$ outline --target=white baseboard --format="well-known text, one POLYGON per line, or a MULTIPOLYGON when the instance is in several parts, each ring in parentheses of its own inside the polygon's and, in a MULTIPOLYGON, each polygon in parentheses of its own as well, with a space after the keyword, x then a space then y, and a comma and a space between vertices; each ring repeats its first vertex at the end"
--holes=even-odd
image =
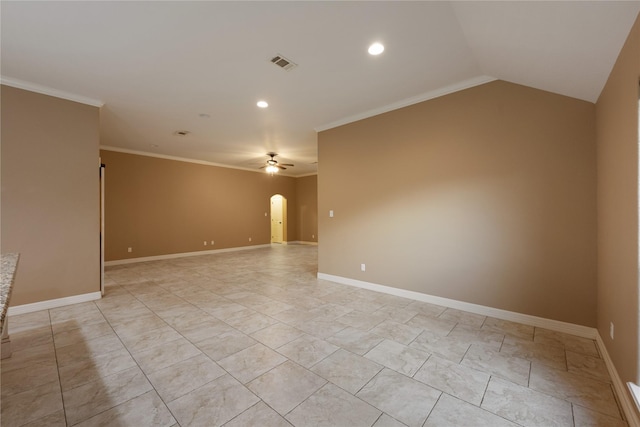
POLYGON ((634 400, 634 396, 631 395, 632 390, 627 389, 627 388, 620 378, 612 360, 609 355, 605 345, 599 333, 596 335, 596 343, 602 357, 609 372, 616 395, 620 401, 620 405, 624 414, 629 427, 640 427, 640 421, 634 400))
POLYGON ((271 247, 271 244, 264 244, 260 245, 257 245, 238 247, 189 252, 143 257, 133 258, 118 260, 107 261, 103 264, 106 266, 110 266, 128 264, 151 261, 171 259, 186 257, 221 253, 255 249, 262 248, 271 247))
POLYGON ((37 311, 44 310, 80 303, 101 299, 101 291, 55 299, 43 301, 27 304, 9 307, 8 312, 9 316, 29 313, 37 311))
POLYGON ((338 276, 331 275, 319 272, 317 275, 318 279, 326 280, 388 294, 402 297, 469 312, 524 324, 539 327, 591 339, 595 339, 598 334, 595 328, 524 314, 450 299, 392 287, 338 276))
POLYGON ((317 242, 309 241, 292 241, 288 243, 291 244, 308 245, 317 246, 318 244, 317 242))

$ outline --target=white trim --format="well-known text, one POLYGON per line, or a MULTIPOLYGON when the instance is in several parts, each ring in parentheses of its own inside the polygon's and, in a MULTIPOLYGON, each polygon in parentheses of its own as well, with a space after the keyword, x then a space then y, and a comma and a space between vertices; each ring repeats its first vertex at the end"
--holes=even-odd
POLYGON ((95 292, 66 297, 27 304, 17 306, 9 307, 8 312, 9 316, 24 314, 44 310, 80 303, 102 299, 100 291, 95 292))
POLYGON ((599 333, 596 335, 596 343, 599 351, 604 361, 610 375, 615 393, 618 398, 621 407, 629 427, 640 427, 640 419, 632 398, 633 393, 631 388, 632 393, 630 394, 624 385, 609 355, 605 345, 599 333))
POLYGON ((311 245, 316 246, 319 244, 317 242, 309 241, 292 241, 288 243, 291 244, 307 245, 311 245))
MULTIPOLYGON (((637 409, 640 410, 640 387, 634 383, 632 382, 627 382, 627 385, 630 393, 633 398, 634 401, 637 409)), ((636 419, 635 421, 640 425, 640 421, 636 419)))
POLYGON ((195 256, 239 251, 271 247, 271 244, 264 244, 262 245, 256 245, 240 247, 217 249, 192 252, 168 254, 162 255, 144 257, 107 261, 105 262, 105 266, 110 266, 128 264, 151 261, 171 259, 195 256))
POLYGON ((399 101, 391 104, 337 120, 333 122, 313 128, 317 132, 319 132, 371 117, 384 113, 443 96, 497 80, 496 78, 483 75, 463 81, 441 88, 399 101))
MULTIPOLYGON (((266 173, 259 169, 248 168, 233 166, 217 163, 194 159, 186 158, 175 156, 149 152, 124 148, 105 145, 99 145, 100 150, 110 151, 156 158, 168 160, 184 162, 217 167, 240 170, 257 173, 264 174, 266 173)), ((285 173, 279 173, 279 175, 292 178, 297 178, 314 175, 318 175, 316 171, 315 173, 297 176, 289 175, 285 173)))
POLYGON ((104 102, 102 101, 71 93, 25 81, 5 76, 0 76, 0 83, 9 86, 46 95, 68 100, 80 103, 101 108, 100 107, 104 106, 104 102))
POLYGON ((403 289, 327 274, 318 272, 317 278, 334 282, 366 289, 447 307, 496 318, 548 329, 569 334, 591 339, 595 339, 598 334, 595 328, 549 319, 470 303, 455 300, 403 289))

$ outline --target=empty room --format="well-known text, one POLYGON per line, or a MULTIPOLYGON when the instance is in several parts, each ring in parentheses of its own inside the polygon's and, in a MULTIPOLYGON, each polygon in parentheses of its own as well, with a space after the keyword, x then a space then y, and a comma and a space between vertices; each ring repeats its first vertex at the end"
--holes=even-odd
POLYGON ((4 426, 426 426, 569 426, 640 427, 640 232, 639 227, 640 1, 501 2, 293 1, 215 1, 45 2, 2 1, 0 5, 0 248, 2 255, 0 294, 0 423, 4 426))

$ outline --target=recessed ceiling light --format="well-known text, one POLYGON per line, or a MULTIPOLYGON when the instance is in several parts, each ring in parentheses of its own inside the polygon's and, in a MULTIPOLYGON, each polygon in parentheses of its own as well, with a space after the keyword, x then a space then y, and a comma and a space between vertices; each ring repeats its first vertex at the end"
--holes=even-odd
POLYGON ((260 108, 266 108, 268 107, 268 103, 266 101, 262 100, 259 100, 256 105, 260 108))
POLYGON ((384 46, 380 43, 376 42, 377 43, 373 43, 368 49, 368 53, 372 55, 377 55, 381 54, 384 50, 384 46))

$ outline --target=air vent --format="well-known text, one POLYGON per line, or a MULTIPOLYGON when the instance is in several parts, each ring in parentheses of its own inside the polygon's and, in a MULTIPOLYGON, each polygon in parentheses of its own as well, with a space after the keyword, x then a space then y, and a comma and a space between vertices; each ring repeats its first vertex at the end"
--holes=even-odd
POLYGON ((272 58, 271 57, 271 62, 287 71, 289 71, 297 66, 298 65, 281 55, 278 55, 272 58))

